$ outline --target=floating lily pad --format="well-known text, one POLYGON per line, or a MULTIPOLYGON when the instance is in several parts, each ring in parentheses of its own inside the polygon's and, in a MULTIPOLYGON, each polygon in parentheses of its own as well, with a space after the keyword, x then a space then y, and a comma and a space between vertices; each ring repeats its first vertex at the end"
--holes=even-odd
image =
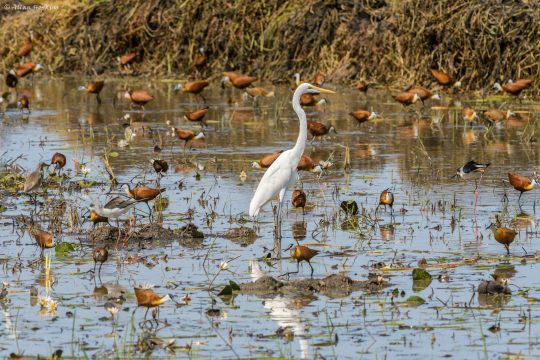
POLYGON ((425 301, 422 297, 413 295, 406 299, 406 303, 411 306, 419 306, 424 304, 425 302, 425 301))
POLYGON ((424 269, 420 268, 417 268, 413 270, 412 275, 414 281, 424 280, 428 280, 430 281, 432 280, 432 276, 429 273, 429 272, 424 269))
POLYGON ((60 242, 62 243, 58 243, 55 248, 55 253, 58 255, 65 255, 70 253, 70 252, 75 250, 74 246, 70 243, 66 242, 60 242))

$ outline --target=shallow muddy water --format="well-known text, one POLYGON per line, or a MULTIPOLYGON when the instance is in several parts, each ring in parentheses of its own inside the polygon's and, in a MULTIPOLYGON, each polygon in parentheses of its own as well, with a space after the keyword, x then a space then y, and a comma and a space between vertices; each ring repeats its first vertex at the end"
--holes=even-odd
MULTIPOLYGON (((540 162, 536 140, 538 104, 531 101, 502 103, 509 99, 443 95, 443 102, 428 102, 414 112, 395 103, 385 89, 364 94, 327 84, 339 94, 326 96, 331 103, 319 109, 307 109, 309 118, 336 126, 337 133, 307 145, 305 153, 317 160, 330 160, 334 163, 322 176, 302 171, 300 177, 309 202, 305 212, 291 208, 289 191, 282 229, 281 250, 299 242, 322 252, 312 260, 315 279, 342 272, 354 280, 365 280, 377 266, 388 284, 375 291, 346 294, 238 294, 232 300, 216 296, 230 280, 244 284, 264 275, 277 276, 297 269, 287 250, 279 260, 261 261, 275 245, 271 207, 267 205, 259 216, 256 239, 230 239, 225 233, 241 226, 253 227, 246 209, 263 172, 249 165, 266 154, 293 146, 298 132, 298 120, 291 107, 289 87, 276 87, 276 97, 259 99, 257 104, 243 98, 238 90, 224 92, 215 84, 205 93, 210 109, 206 118, 205 139, 184 150, 182 142, 170 136, 170 125, 199 131, 201 127, 182 119, 183 113, 203 105, 198 97, 172 92, 173 83, 129 80, 107 80, 99 108, 93 96, 75 91, 84 79, 37 79, 28 89, 33 113, 24 116, 11 107, 0 121, 0 163, 18 158, 16 164, 31 172, 40 160, 48 161, 57 150, 67 155, 70 181, 93 185, 80 190, 51 187, 37 198, 42 203, 33 219, 43 227, 54 230, 56 241, 71 242, 76 249, 67 255, 45 250, 52 260, 48 276, 33 238, 22 232, 17 215, 31 216, 35 207, 21 191, 2 190, 0 221, 2 280, 9 283, 8 294, 0 304, 3 314, 0 341, 1 354, 50 355, 59 348, 68 356, 141 357, 148 354, 163 357, 230 358, 379 358, 456 357, 499 358, 508 356, 539 357, 540 267, 537 260, 536 190, 524 194, 518 208, 518 193, 506 182, 508 171, 531 175, 540 162), (98 277, 93 277, 92 244, 88 238, 92 225, 85 222, 78 231, 69 225, 74 213, 83 218, 92 199, 103 202, 121 189, 111 189, 101 156, 106 152, 118 181, 154 185, 156 177, 149 160, 163 157, 172 168, 160 181, 169 204, 156 218, 164 227, 177 229, 191 222, 206 235, 202 243, 156 239, 142 243, 130 242, 109 258, 98 277), (512 120, 487 132, 482 122, 465 125, 460 114, 464 105, 485 109, 503 104, 529 120, 512 120), (144 321, 145 309, 136 310, 133 284, 154 283, 157 294, 173 294, 173 299, 160 307, 159 322, 144 321), (474 182, 458 181, 450 176, 470 159, 492 163, 482 181, 478 205, 474 211, 474 182), (478 296, 473 289, 495 272, 507 274, 513 296, 478 296), (510 249, 511 257, 486 228, 498 216, 505 226, 517 228, 518 234, 510 249), (142 112, 118 96, 127 87, 142 87, 157 97, 142 112), (30 296, 31 286, 59 302, 56 312, 43 312, 30 296), (426 286, 413 286, 411 272, 423 258, 434 280, 426 286), (362 211, 357 223, 346 222, 338 204, 345 200, 356 200, 362 211), (362 107, 381 113, 383 118, 360 125, 347 114, 362 107), (381 208, 375 215, 380 192, 389 187, 396 197, 393 214, 381 208), (137 132, 127 148, 116 145, 124 136, 125 114, 130 114, 133 128, 152 128, 137 132), (126 299, 113 321, 103 306, 109 296, 119 296, 122 290, 126 299), (51 222, 45 212, 63 201, 67 205, 60 224, 51 222), (86 178, 74 173, 74 159, 91 169, 86 178), (413 294, 426 300, 423 305, 411 306, 405 302, 413 294), (342 170, 347 146, 350 152, 350 168, 342 170), (154 154, 154 145, 160 143, 162 153, 154 154), (228 262, 228 270, 220 270, 221 262, 228 262)), ((146 205, 136 207, 136 226, 149 223, 146 205)), ((298 274, 289 275, 289 280, 310 278, 310 267, 303 263, 298 274)))

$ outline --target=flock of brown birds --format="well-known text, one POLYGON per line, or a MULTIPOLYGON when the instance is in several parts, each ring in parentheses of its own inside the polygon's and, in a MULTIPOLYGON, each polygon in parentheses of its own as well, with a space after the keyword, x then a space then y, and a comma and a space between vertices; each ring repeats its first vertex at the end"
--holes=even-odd
MULTIPOLYGON (((251 86, 258 78, 233 71, 225 71, 221 80, 221 85, 243 90, 246 96, 256 100, 261 97, 274 97, 274 92, 263 88, 251 86)), ((49 164, 41 162, 34 171, 27 176, 23 191, 31 196, 37 205, 35 194, 39 189, 44 178, 44 169, 54 164, 58 172, 66 165, 66 158, 62 153, 55 153, 49 164)), ((394 97, 395 101, 406 107, 419 102, 423 103, 428 100, 440 100, 440 96, 434 91, 420 86, 414 86, 394 97)), ((16 89, 19 79, 32 75, 44 68, 41 64, 31 63, 23 63, 6 73, 5 83, 9 89, 16 89)), ((509 110, 505 111, 495 109, 486 110, 480 113, 471 108, 464 108, 463 119, 469 121, 477 120, 480 116, 492 123, 504 121, 515 114, 509 110)), ((126 194, 137 202, 150 202, 166 189, 143 186, 132 188, 125 184, 126 194)), ((135 294, 139 305, 149 308, 158 306, 170 298, 168 296, 160 297, 148 287, 135 288, 135 294)), ((200 97, 206 102, 203 92, 211 83, 206 80, 195 80, 174 86, 174 90, 200 97)), ((533 83, 533 79, 520 79, 501 85, 497 82, 493 88, 517 97, 533 83)), ((146 91, 141 89, 130 89, 123 94, 133 105, 144 107, 155 98, 146 91)), ((537 183, 535 179, 509 173, 509 181, 514 188, 522 193, 531 190, 537 183)), ((489 226, 493 231, 495 239, 506 247, 507 251, 516 234, 514 230, 497 226, 493 224, 489 226)), ((308 121, 308 129, 313 141, 332 132, 336 133, 336 128, 316 121, 308 121)), ((33 226, 30 230, 41 250, 54 246, 53 234, 33 226)), ((306 261, 313 271, 310 261, 319 252, 298 244, 291 252, 292 258, 299 262, 306 261)), ((460 87, 461 83, 440 70, 432 69, 431 74, 438 84, 444 88, 460 87)), ((298 170, 321 173, 326 166, 322 163, 317 164, 308 155, 303 155, 298 165, 298 170)), ((102 102, 100 95, 105 85, 105 81, 99 80, 80 86, 78 90, 95 95, 98 105, 102 102)), ((184 117, 187 121, 206 126, 205 117, 210 109, 207 106, 185 113, 184 117)), ((173 133, 186 145, 193 140, 203 138, 204 134, 181 128, 173 128, 173 133)), ((360 123, 377 118, 377 112, 361 109, 348 113, 360 123)), ((292 194, 291 204, 296 208, 305 208, 307 197, 303 190, 297 189, 292 194)), ((95 264, 100 263, 99 272, 103 263, 108 260, 108 251, 106 247, 96 247, 92 254, 95 264)), ((275 152, 251 164, 256 168, 268 168, 279 156, 281 152, 275 152)), ((300 100, 302 106, 321 106, 327 101, 310 94, 304 94, 300 100)), ((121 67, 130 66, 141 54, 137 52, 131 52, 117 58, 121 67)), ((394 196, 389 188, 380 193, 379 206, 393 206, 394 196)), ((20 58, 25 58, 33 49, 32 37, 28 37, 16 54, 20 58)), ((20 110, 30 112, 30 100, 27 94, 20 94, 17 99, 17 106, 20 110)), ((159 176, 168 170, 167 162, 160 159, 154 159, 151 164, 159 176)), ((88 218, 95 224, 109 222, 109 218, 92 210, 88 218)), ((203 67, 207 61, 201 48, 192 62, 197 69, 203 67)), ((317 73, 312 80, 315 85, 322 86, 325 80, 325 74, 317 73)), ((357 83, 356 88, 361 92, 367 92, 371 84, 363 80, 357 83)), ((6 101, 10 93, 6 91, 0 98, 0 104, 6 101)), ((295 74, 296 86, 302 83, 299 74, 295 74)), ((118 305, 114 302, 109 304, 110 309, 115 309, 118 305)), ((113 212, 120 210, 114 207, 109 209, 113 212)), ((342 209, 351 210, 342 204, 342 209)))

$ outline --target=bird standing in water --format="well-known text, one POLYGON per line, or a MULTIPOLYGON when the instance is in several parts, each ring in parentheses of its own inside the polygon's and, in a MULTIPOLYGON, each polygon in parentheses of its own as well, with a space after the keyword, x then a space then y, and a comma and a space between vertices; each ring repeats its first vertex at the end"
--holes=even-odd
POLYGON ((454 176, 458 176, 462 179, 467 180, 473 178, 475 181, 475 200, 474 209, 476 212, 476 209, 478 198, 479 187, 485 171, 490 165, 490 163, 485 164, 481 164, 471 160, 463 166, 459 168, 454 176))
POLYGON ((265 172, 250 203, 249 214, 252 218, 256 218, 262 207, 270 201, 275 196, 279 193, 279 201, 277 213, 276 230, 276 238, 281 239, 281 211, 288 188, 295 184, 298 179, 297 165, 305 149, 307 138, 307 122, 306 115, 300 104, 300 99, 303 94, 335 93, 332 91, 317 87, 308 83, 303 83, 295 90, 292 101, 293 108, 299 119, 299 134, 295 145, 293 148, 283 152, 279 156, 265 172))

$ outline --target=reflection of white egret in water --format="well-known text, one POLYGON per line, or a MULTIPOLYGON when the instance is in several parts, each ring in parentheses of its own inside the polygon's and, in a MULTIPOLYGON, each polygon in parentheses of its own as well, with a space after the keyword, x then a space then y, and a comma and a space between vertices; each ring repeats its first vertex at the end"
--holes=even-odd
POLYGON ((17 339, 18 335, 17 330, 15 323, 13 323, 11 314, 7 305, 3 303, 0 303, 0 306, 2 310, 3 314, 5 320, 4 321, 5 327, 9 336, 9 338, 13 339, 17 339))
MULTIPOLYGON (((277 295, 273 298, 264 298, 264 307, 270 310, 270 317, 282 327, 290 327, 294 332, 295 339, 298 339, 301 353, 299 358, 308 359, 309 350, 308 341, 305 337, 306 333, 306 325, 303 321, 300 310, 296 308, 294 299, 281 295, 277 295)), ((257 281, 259 278, 268 275, 261 270, 257 261, 251 260, 250 263, 250 273, 252 281, 257 281)))

